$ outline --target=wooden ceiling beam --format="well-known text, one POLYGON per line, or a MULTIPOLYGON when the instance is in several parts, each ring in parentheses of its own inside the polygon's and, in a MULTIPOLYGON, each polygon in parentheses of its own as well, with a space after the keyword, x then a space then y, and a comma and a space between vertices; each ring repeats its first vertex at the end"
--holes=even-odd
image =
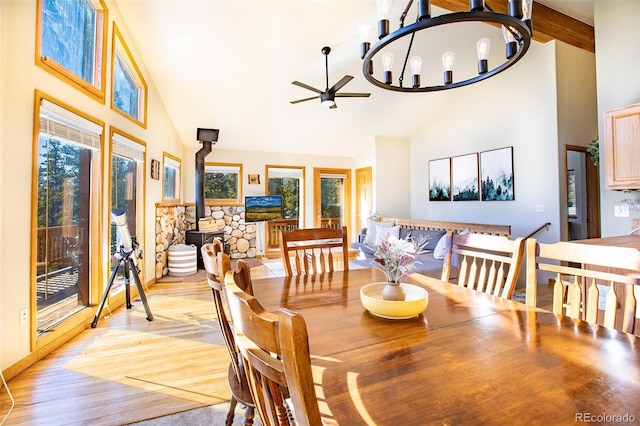
MULTIPOLYGON (((548 7, 534 1, 532 17, 533 29, 533 39, 540 42, 545 43, 553 39, 555 39, 595 54, 595 47, 594 30, 592 26, 556 11, 548 7)), ((455 12, 464 11, 469 11, 469 4, 468 0, 431 0, 431 5, 455 12)), ((486 3, 489 4, 494 11, 501 13, 507 13, 507 0, 490 0, 486 3)))

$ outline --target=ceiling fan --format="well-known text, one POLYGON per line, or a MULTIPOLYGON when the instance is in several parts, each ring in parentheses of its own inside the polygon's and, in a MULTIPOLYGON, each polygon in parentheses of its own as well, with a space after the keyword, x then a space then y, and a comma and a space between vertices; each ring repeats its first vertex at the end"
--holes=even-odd
POLYGON ((291 101, 292 104, 294 104, 310 100, 320 98, 322 106, 323 105, 329 106, 329 108, 337 108, 335 101, 335 97, 369 97, 371 93, 337 93, 341 88, 354 78, 354 76, 346 75, 330 88, 328 85, 328 55, 331 51, 331 47, 324 46, 321 51, 325 56, 326 89, 323 91, 297 81, 293 81, 292 84, 308 89, 319 94, 320 95, 307 98, 291 101))

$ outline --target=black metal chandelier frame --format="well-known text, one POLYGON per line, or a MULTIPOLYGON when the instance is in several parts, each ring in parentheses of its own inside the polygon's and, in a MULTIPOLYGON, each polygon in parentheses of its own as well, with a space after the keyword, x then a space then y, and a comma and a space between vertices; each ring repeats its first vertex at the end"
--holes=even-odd
POLYGON ((382 38, 367 50, 363 57, 363 66, 362 70, 365 77, 370 83, 387 90, 403 92, 430 92, 451 89, 468 85, 484 80, 497 74, 512 66, 522 58, 529 48, 532 36, 531 21, 521 19, 505 14, 493 12, 489 6, 485 5, 482 11, 473 10, 464 12, 455 12, 433 17, 418 19, 415 23, 404 26, 404 19, 412 1, 410 1, 400 21, 400 28, 382 38), (435 27, 460 22, 470 22, 493 23, 503 25, 513 36, 517 44, 517 48, 513 55, 500 65, 474 77, 459 81, 440 85, 412 87, 403 87, 403 80, 408 59, 410 55, 414 37, 417 32, 435 27), (385 47, 405 37, 411 37, 401 73, 397 85, 379 80, 373 75, 373 59, 385 47))

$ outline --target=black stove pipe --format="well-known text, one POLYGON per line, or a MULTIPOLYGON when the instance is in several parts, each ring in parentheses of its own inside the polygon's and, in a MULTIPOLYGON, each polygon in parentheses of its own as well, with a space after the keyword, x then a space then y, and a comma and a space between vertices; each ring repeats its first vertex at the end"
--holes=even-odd
POLYGON ((205 158, 212 150, 212 141, 202 141, 203 146, 200 150, 196 152, 195 159, 195 181, 196 201, 195 199, 196 207, 196 230, 199 231, 199 220, 204 217, 205 203, 204 178, 205 172, 205 158))

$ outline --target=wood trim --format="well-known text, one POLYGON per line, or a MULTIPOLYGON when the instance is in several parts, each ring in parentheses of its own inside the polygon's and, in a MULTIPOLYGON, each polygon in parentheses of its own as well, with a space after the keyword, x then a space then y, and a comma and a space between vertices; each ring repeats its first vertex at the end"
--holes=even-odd
MULTIPOLYGON (((533 32, 533 39, 542 43, 555 39, 595 54, 595 38, 593 26, 587 24, 563 14, 539 3, 534 2, 532 14, 533 32)), ((469 10, 469 5, 468 0, 432 0, 432 5, 437 7, 456 12, 469 10)), ((507 1, 489 1, 490 5, 496 12, 503 13, 507 13, 507 1)))
POLYGON ((509 237, 511 233, 511 225, 488 224, 484 224, 461 222, 453 222, 415 219, 389 218, 384 217, 382 221, 394 221, 395 225, 399 225, 401 228, 412 229, 422 229, 426 230, 433 229, 441 229, 449 231, 459 232, 468 228, 471 232, 478 233, 505 236, 509 237))
POLYGON ((111 65, 111 109, 131 121, 145 129, 147 128, 147 114, 148 92, 148 87, 140 70, 118 27, 114 21, 113 27, 111 65), (130 66, 132 67, 135 74, 134 79, 139 86, 140 93, 142 99, 138 101, 142 103, 139 113, 142 117, 134 117, 121 110, 114 104, 115 78, 115 64, 118 50, 118 47, 121 47, 128 60, 130 66))
POLYGON ((72 73, 63 66, 51 58, 41 55, 42 45, 41 43, 42 27, 43 0, 38 0, 36 11, 36 37, 35 64, 42 69, 54 76, 76 88, 78 90, 102 104, 105 104, 107 57, 107 46, 109 17, 107 5, 101 0, 91 0, 98 12, 98 15, 102 15, 102 21, 97 23, 96 33, 102 38, 98 41, 100 45, 96 50, 96 55, 100 57, 99 71, 100 77, 99 87, 95 86, 72 73))

